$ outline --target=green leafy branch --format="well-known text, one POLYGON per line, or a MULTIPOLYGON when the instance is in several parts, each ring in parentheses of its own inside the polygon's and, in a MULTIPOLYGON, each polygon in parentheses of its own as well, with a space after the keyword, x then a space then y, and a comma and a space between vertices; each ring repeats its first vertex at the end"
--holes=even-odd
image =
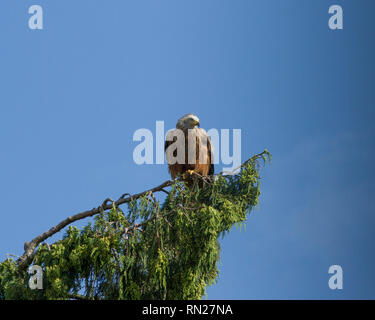
POLYGON ((236 170, 237 174, 227 175, 221 173, 212 178, 196 176, 194 186, 187 187, 181 179, 169 180, 156 187, 134 195, 124 194, 116 202, 108 198, 98 207, 69 217, 31 241, 25 243, 25 252, 17 261, 7 258, 0 266, 0 298, 45 299, 199 299, 204 295, 206 286, 215 282, 218 275, 217 265, 220 249, 218 237, 228 232, 234 224, 240 225, 245 222, 247 213, 258 204, 259 191, 259 160, 270 160, 271 154, 267 150, 247 160, 236 170), (27 285, 28 275, 26 270, 33 263, 42 267, 44 274, 44 290, 31 291, 27 285), (49 245, 44 241, 67 226, 69 226, 63 239, 49 245), (94 215, 94 223, 89 222, 82 230, 68 225, 74 222, 94 215), (155 194, 161 192, 168 194, 161 205, 155 194), (119 206, 127 204, 127 210, 123 211, 119 206))

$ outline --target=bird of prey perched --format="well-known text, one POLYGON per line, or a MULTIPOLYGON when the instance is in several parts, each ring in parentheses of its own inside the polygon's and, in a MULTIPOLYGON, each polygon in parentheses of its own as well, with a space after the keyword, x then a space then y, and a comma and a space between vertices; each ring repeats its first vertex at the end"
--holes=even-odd
POLYGON ((199 119, 195 114, 186 114, 179 119, 176 126, 176 129, 169 131, 166 136, 165 147, 165 151, 170 175, 174 179, 178 176, 182 176, 187 181, 186 174, 197 174, 203 176, 209 176, 214 175, 213 154, 213 150, 211 142, 207 132, 199 127, 200 124, 199 119))

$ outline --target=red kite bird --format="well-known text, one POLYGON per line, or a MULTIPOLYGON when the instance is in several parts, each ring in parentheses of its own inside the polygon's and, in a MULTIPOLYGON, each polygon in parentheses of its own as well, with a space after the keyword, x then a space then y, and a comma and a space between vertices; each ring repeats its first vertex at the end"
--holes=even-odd
POLYGON ((209 136, 205 130, 200 128, 199 118, 193 114, 186 114, 179 119, 176 126, 176 129, 172 130, 167 133, 165 144, 165 151, 169 169, 172 178, 174 179, 178 176, 183 175, 187 173, 191 174, 195 173, 204 176, 214 175, 213 154, 213 150, 209 136))

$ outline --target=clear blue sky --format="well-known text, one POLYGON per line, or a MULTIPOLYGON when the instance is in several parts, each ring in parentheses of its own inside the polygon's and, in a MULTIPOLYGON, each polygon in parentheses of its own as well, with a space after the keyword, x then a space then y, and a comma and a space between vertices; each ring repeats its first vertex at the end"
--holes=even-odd
POLYGON ((208 289, 207 299, 311 299, 375 298, 375 240, 374 171, 375 37, 375 1, 225 0, 105 0, 56 1, 50 0, 2 0, 0 31, 0 197, 1 201, 0 260, 4 260, 7 253, 22 255, 24 242, 45 231, 69 215, 97 206, 106 197, 116 198, 126 192, 135 193, 156 185, 169 178, 166 165, 137 166, 131 155, 135 146, 131 136, 139 127, 154 130, 155 120, 164 120, 167 128, 173 128, 178 117, 188 112, 197 113, 204 128, 242 128, 242 160, 266 148, 273 153, 273 163, 262 170, 262 194, 259 208, 249 216, 245 231, 234 229, 223 241, 219 282, 208 289), (344 290, 334 292, 328 288, 328 267, 334 264, 342 265, 344 273, 344 290), (44 8, 44 31, 33 31, 28 28, 28 9, 34 3, 44 8), (344 30, 333 31, 328 28, 328 6, 338 4, 344 8, 344 30))

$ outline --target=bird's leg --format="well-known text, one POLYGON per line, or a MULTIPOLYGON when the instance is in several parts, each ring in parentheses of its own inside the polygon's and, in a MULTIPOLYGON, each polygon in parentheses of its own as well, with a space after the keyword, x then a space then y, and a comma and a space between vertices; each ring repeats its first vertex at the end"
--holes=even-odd
POLYGON ((187 179, 188 175, 190 176, 194 174, 196 172, 193 170, 187 170, 187 171, 183 173, 183 179, 187 179))

